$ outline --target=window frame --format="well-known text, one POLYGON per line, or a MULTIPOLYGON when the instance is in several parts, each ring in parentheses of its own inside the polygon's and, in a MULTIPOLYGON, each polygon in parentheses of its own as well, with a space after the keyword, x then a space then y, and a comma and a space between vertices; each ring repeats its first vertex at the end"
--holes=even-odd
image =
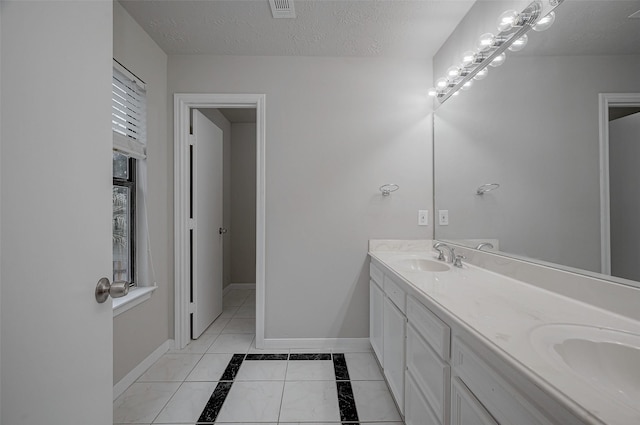
MULTIPOLYGON (((137 195, 136 191, 137 181, 137 168, 136 159, 128 156, 128 178, 126 179, 113 177, 113 186, 124 187, 129 189, 129 235, 129 271, 130 281, 128 282, 130 287, 137 287, 136 262, 136 218, 136 205, 137 195)), ((114 151, 114 153, 123 154, 120 152, 114 151)))

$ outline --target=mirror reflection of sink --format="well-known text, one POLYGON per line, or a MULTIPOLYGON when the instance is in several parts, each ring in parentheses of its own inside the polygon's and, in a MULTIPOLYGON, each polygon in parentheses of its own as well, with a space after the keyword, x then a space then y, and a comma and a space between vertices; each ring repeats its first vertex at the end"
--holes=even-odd
POLYGON ((640 335, 626 332, 589 326, 565 324, 551 324, 536 328, 531 332, 530 337, 536 351, 559 368, 570 371, 593 386, 597 390, 628 405, 636 410, 640 410, 638 402, 640 398, 640 335))
POLYGON ((398 265, 408 270, 413 271, 440 272, 447 271, 451 268, 449 266, 441 262, 433 260, 423 259, 404 259, 396 261, 398 265))

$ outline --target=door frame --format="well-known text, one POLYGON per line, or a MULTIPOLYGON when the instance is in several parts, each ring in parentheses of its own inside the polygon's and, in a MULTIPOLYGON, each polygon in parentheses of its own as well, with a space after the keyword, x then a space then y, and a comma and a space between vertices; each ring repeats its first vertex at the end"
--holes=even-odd
POLYGON ((600 166, 600 211, 601 233, 601 273, 611 275, 611 267, 610 224, 610 208, 609 177, 609 108, 619 106, 640 106, 640 93, 599 93, 599 134, 600 166))
POLYGON ((261 348, 264 344, 265 288, 265 264, 266 200, 265 196, 266 180, 265 168, 266 160, 265 152, 266 138, 265 126, 266 110, 266 96, 262 94, 241 94, 175 93, 174 98, 174 243, 175 248, 174 259, 175 264, 174 299, 174 338, 176 349, 183 349, 190 341, 189 316, 191 312, 189 292, 190 265, 189 258, 189 230, 193 227, 189 215, 189 160, 190 110, 198 108, 256 108, 256 320, 256 347, 261 348))

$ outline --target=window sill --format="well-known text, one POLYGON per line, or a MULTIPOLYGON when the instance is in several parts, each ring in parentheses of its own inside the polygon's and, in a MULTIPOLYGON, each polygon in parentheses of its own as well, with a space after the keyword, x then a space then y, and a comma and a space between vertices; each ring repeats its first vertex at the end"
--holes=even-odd
POLYGON ((126 296, 113 299, 113 318, 136 306, 151 298, 152 294, 157 288, 157 286, 150 286, 146 287, 138 287, 132 288, 126 296))

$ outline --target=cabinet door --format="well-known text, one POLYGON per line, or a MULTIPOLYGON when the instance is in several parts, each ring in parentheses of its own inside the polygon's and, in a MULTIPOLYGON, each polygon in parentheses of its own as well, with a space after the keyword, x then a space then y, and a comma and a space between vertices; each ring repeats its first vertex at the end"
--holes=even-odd
POLYGON ((387 381, 401 413, 404 414, 404 382, 405 360, 405 348, 406 318, 390 299, 385 297, 384 302, 383 327, 383 340, 384 372, 387 381))
MULTIPOLYGON (((437 419, 429 404, 419 389, 418 386, 409 370, 407 370, 405 377, 406 382, 405 401, 405 425, 442 425, 439 419, 437 419)), ((476 425, 471 423, 470 423, 466 425, 476 425)))
POLYGON ((380 364, 384 369, 383 344, 383 310, 384 294, 378 285, 372 280, 370 283, 370 342, 380 364))
POLYGON ((456 377, 452 382, 452 402, 451 425, 498 425, 497 423, 461 381, 456 377))

